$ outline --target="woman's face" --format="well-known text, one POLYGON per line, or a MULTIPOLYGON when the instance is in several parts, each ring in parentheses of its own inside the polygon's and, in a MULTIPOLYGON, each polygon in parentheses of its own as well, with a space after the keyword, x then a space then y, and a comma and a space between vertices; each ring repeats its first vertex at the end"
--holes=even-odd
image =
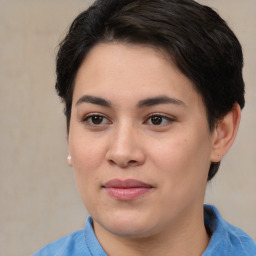
POLYGON ((201 98, 194 88, 192 82, 185 77, 161 52, 149 47, 116 43, 102 44, 94 47, 87 56, 78 71, 75 83, 68 144, 71 157, 70 163, 73 167, 78 188, 83 201, 94 221, 95 228, 101 229, 119 236, 132 237, 144 237, 172 228, 176 225, 188 225, 189 221, 201 214, 208 172, 213 152, 213 136, 210 132, 207 121, 205 108, 201 98))

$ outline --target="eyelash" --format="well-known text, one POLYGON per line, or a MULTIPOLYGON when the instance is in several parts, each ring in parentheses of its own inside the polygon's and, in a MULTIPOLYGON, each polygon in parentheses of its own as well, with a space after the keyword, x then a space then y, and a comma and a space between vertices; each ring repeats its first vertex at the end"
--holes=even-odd
MULTIPOLYGON (((162 127, 167 125, 175 121, 175 119, 169 116, 167 116, 162 114, 154 113, 156 114, 152 114, 147 117, 143 124, 147 124, 154 127, 162 127), (154 121, 160 121, 160 123, 159 124, 155 124, 152 122, 154 117, 159 119, 154 121), (163 125, 163 123, 164 119, 165 121, 163 125)), ((97 127, 103 126, 106 124, 111 124, 111 122, 108 118, 103 115, 96 113, 92 114, 90 114, 84 117, 81 121, 87 125, 97 127), (94 123, 92 119, 95 118, 101 119, 99 120, 93 120, 95 121, 99 121, 99 123, 94 123), (101 121, 106 120, 103 122, 101 121)))
POLYGON ((167 125, 175 121, 175 119, 169 116, 168 116, 161 114, 150 114, 152 115, 148 116, 145 122, 146 123, 150 120, 151 120, 151 124, 149 125, 157 127, 160 126, 162 127, 167 125), (152 122, 152 118, 157 118, 161 119, 161 123, 159 124, 153 124, 152 122), (162 122, 164 119, 166 124, 163 124, 162 122))
POLYGON ((101 126, 105 124, 106 123, 110 124, 111 123, 108 118, 107 118, 103 115, 95 113, 94 114, 90 114, 84 117, 81 121, 84 123, 88 124, 90 126, 101 126), (94 118, 99 118, 101 119, 100 123, 97 124, 93 123, 92 119, 94 118), (105 120, 108 121, 102 124, 102 120, 105 120))

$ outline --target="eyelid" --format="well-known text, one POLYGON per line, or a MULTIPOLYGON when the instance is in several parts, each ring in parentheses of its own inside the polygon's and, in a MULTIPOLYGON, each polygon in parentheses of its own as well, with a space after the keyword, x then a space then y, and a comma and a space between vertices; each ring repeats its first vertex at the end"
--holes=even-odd
MULTIPOLYGON (((175 121, 176 119, 172 116, 166 114, 160 113, 153 113, 149 115, 148 115, 145 120, 144 123, 148 122, 150 118, 154 117, 155 116, 161 117, 162 118, 166 120, 167 120, 168 124, 169 124, 175 121)), ((167 126, 163 124, 157 125, 150 124, 153 126, 157 127, 158 126, 160 127, 167 126)))
POLYGON ((81 122, 84 123, 85 123, 89 126, 93 126, 97 127, 98 126, 102 126, 107 124, 111 124, 113 122, 111 122, 109 117, 104 114, 97 112, 91 112, 93 113, 89 113, 85 115, 81 118, 81 122), (101 117, 107 120, 108 122, 103 123, 99 124, 88 123, 90 122, 88 120, 93 117, 95 117, 96 116, 101 117))
POLYGON ((157 112, 149 114, 146 118, 147 119, 153 116, 158 116, 169 119, 174 120, 175 120, 175 117, 171 116, 173 115, 165 114, 160 112, 157 112))
MULTIPOLYGON (((85 125, 91 127, 100 127, 105 126, 111 124, 113 124, 112 120, 106 115, 99 112, 92 112, 85 115, 83 115, 80 121, 85 125), (93 117, 95 116, 102 117, 104 121, 102 123, 96 124, 89 120, 93 117)), ((144 120, 143 124, 153 126, 157 128, 158 127, 159 128, 164 127, 169 125, 176 120, 176 118, 168 114, 167 114, 156 112, 157 113, 152 113, 146 116, 145 120, 144 120), (159 117, 163 119, 164 121, 164 122, 158 125, 151 123, 149 123, 151 117, 159 117)))

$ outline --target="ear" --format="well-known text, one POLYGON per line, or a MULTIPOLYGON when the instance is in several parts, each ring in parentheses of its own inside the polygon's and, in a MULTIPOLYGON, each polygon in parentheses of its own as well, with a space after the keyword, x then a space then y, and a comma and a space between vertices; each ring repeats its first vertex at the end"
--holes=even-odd
POLYGON ((213 145, 211 156, 211 162, 219 162, 223 156, 227 153, 234 141, 237 133, 241 117, 241 111, 240 106, 236 103, 230 112, 227 113, 223 118, 223 119, 218 122, 214 128, 213 145))
POLYGON ((67 133, 66 137, 68 148, 69 153, 68 154, 67 158, 67 162, 70 167, 73 167, 72 159, 69 148, 69 136, 67 133))

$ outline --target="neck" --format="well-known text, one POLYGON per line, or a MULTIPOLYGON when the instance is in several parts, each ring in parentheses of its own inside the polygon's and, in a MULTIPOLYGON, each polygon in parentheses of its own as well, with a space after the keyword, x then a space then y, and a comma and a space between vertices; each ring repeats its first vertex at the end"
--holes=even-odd
POLYGON ((145 255, 149 256, 153 255, 170 256, 198 256, 203 254, 209 242, 209 237, 205 228, 204 224, 203 209, 201 209, 200 218, 198 212, 187 218, 189 216, 180 216, 179 221, 175 221, 175 224, 171 225, 164 230, 155 234, 151 234, 149 237, 130 238, 118 236, 107 231, 95 222, 94 225, 95 233, 108 256, 119 256, 121 251, 123 256, 140 256, 145 255))

